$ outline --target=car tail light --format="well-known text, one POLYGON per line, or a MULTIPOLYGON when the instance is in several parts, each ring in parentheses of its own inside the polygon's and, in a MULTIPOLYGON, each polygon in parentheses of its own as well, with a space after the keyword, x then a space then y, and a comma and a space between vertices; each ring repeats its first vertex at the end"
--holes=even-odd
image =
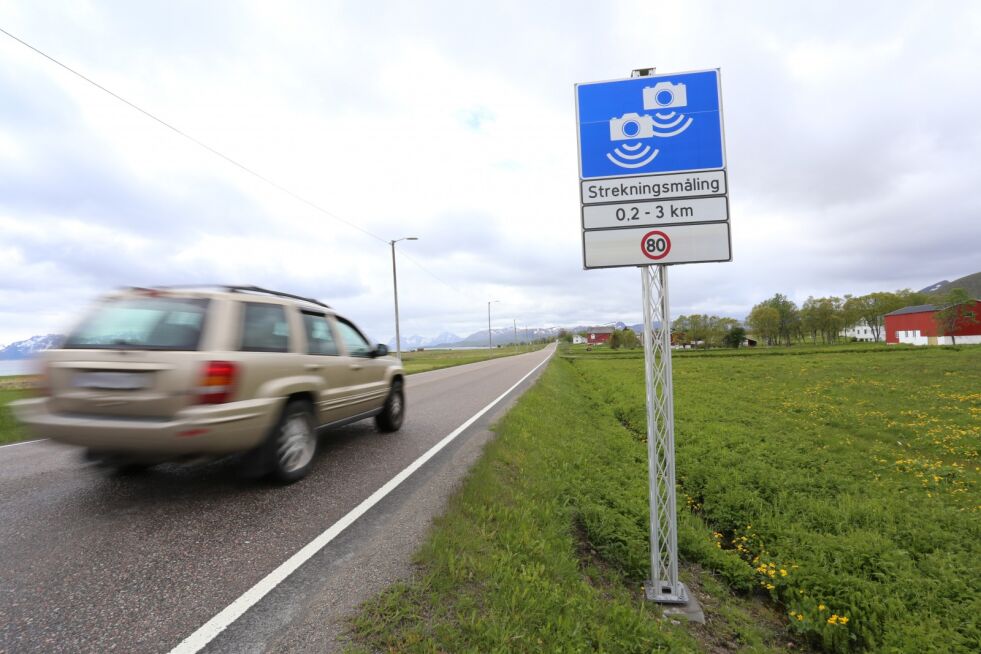
POLYGON ((198 389, 198 404, 221 404, 231 400, 234 390, 234 385, 238 370, 238 366, 234 362, 220 361, 210 361, 205 364, 202 381, 198 389))

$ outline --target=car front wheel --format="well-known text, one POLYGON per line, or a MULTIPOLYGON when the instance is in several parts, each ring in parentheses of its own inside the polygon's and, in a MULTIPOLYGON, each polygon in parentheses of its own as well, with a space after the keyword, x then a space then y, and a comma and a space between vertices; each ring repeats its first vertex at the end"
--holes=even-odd
POLYGON ((393 432, 399 430, 402 425, 405 409, 405 400, 402 380, 396 380, 393 383, 381 413, 376 416, 375 421, 379 430, 386 432, 393 432))
POLYGON ((307 403, 300 401, 294 401, 287 405, 270 441, 268 451, 269 463, 272 475, 278 480, 287 483, 299 480, 309 472, 317 447, 317 436, 311 411, 307 403))

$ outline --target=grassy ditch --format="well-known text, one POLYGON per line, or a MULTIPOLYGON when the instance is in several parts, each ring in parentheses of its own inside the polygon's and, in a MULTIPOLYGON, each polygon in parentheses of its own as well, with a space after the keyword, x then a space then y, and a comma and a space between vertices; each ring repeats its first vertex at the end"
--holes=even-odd
POLYGON ((837 356, 677 357, 674 367, 679 488, 679 545, 685 566, 684 579, 698 591, 710 617, 707 626, 684 630, 663 620, 638 590, 648 571, 643 358, 577 357, 557 360, 500 425, 498 434, 418 556, 419 575, 369 602, 355 622, 356 649, 398 651, 795 651, 813 647, 822 651, 977 652, 981 647, 981 348, 896 350, 888 354, 846 348, 837 356))
MULTIPOLYGON (((500 424, 497 434, 419 554, 420 574, 413 580, 390 589, 365 606, 355 623, 356 651, 578 652, 583 651, 649 652, 653 651, 692 652, 704 650, 703 642, 737 642, 754 651, 779 651, 791 641, 779 615, 754 601, 734 597, 715 575, 688 568, 685 579, 702 590, 715 615, 696 639, 683 628, 661 617, 659 609, 643 600, 642 584, 646 557, 646 455, 631 432, 614 419, 580 373, 569 361, 557 360, 500 424)), ((685 519, 681 530, 705 559, 720 568, 740 564, 736 555, 721 551, 696 519, 685 519)), ((752 577, 747 569, 741 572, 749 585, 752 577)))

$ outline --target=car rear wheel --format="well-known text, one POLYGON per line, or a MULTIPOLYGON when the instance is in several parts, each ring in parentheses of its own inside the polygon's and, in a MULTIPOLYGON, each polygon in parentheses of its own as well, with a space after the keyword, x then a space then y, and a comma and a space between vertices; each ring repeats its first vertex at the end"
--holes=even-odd
POLYGON ((405 401, 402 380, 396 380, 393 383, 381 413, 376 416, 375 421, 379 430, 386 432, 393 432, 399 430, 403 422, 405 407, 405 401))
POLYGON ((317 436, 312 415, 308 404, 301 401, 294 401, 287 405, 268 445, 267 455, 272 476, 281 482, 294 482, 305 476, 310 470, 317 447, 317 436))

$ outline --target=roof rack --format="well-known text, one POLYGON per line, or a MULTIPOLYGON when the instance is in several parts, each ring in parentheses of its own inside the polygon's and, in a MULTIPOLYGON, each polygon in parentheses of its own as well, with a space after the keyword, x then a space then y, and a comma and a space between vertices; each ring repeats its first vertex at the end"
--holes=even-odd
POLYGON ((315 299, 279 291, 272 290, 252 285, 197 284, 187 284, 183 285, 156 286, 151 289, 144 287, 128 287, 132 290, 143 291, 158 289, 177 289, 210 288, 221 289, 229 292, 256 293, 264 294, 293 299, 311 303, 326 308, 330 308, 330 306, 315 299))
POLYGON ((223 287, 232 292, 246 292, 266 294, 298 300, 307 302, 321 306, 325 308, 330 308, 329 305, 314 299, 284 292, 275 291, 251 285, 249 286, 225 286, 223 287))

